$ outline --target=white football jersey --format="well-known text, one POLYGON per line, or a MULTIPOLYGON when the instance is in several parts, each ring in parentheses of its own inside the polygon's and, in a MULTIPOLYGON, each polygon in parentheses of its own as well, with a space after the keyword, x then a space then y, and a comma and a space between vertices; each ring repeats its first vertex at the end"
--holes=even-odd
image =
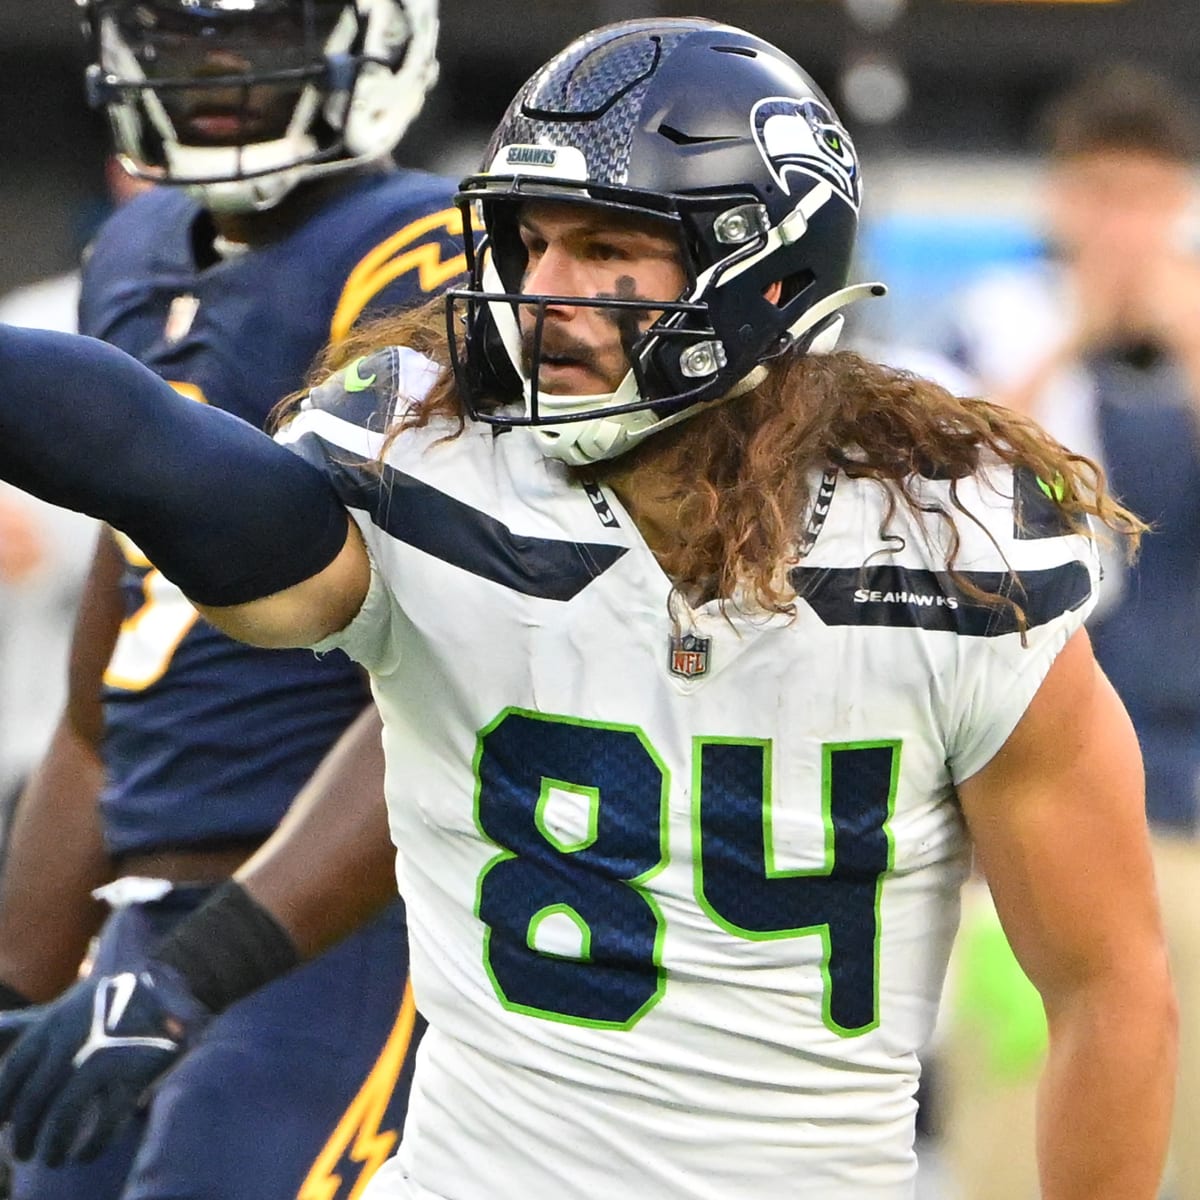
MULTIPOLYGON (((917 1054, 933 1025, 969 852, 953 785, 986 765, 1015 726, 1058 652, 1082 622, 1095 594, 1095 557, 1087 539, 1064 534, 1055 504, 1009 467, 959 482, 960 569, 987 591, 1014 594, 1029 616, 1025 646, 1009 610, 975 604, 946 575, 946 528, 901 506, 887 522, 881 484, 817 471, 806 555, 791 576, 801 597, 795 619, 701 609, 677 632, 668 611, 669 582, 614 494, 578 484, 519 430, 498 435, 476 423, 448 441, 444 427, 404 433, 389 446, 383 470, 373 470, 393 394, 420 395, 432 375, 411 351, 385 351, 317 391, 281 438, 327 471, 360 525, 375 564, 371 592, 354 622, 320 647, 340 646, 370 670, 385 726, 388 808, 409 921, 414 989, 428 1022, 402 1145, 374 1195, 520 1200, 541 1196, 885 1200, 911 1196, 917 1054)), ((923 500, 950 508, 948 481, 920 480, 923 500)))

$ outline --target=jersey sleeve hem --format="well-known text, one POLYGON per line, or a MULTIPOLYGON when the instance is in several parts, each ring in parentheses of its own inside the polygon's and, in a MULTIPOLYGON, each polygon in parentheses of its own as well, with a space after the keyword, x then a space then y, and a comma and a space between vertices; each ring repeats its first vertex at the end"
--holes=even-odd
POLYGON ((368 548, 371 573, 367 594, 358 611, 348 624, 338 631, 312 644, 310 648, 318 655, 339 649, 376 676, 389 675, 397 669, 401 656, 397 640, 392 635, 393 598, 368 548))
POLYGON ((991 696, 992 709, 997 715, 986 730, 977 735, 964 752, 953 755, 948 764, 953 784, 957 786, 983 769, 1003 747, 1025 714, 1057 658, 1068 642, 1083 626, 1086 617, 1095 605, 1094 591, 1088 603, 1070 614, 1045 633, 1039 647, 1024 651, 1032 656, 1029 666, 1014 677, 1001 702, 994 691, 991 696))

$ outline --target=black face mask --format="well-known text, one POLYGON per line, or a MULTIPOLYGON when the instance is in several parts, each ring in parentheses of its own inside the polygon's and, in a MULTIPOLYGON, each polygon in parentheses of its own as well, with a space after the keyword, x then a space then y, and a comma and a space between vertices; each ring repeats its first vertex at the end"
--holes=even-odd
POLYGON ((210 0, 186 5, 179 0, 115 0, 109 10, 121 35, 134 54, 147 79, 157 86, 204 86, 208 80, 225 76, 268 82, 305 76, 322 67, 324 47, 345 5, 345 0, 210 0))
POLYGON ((325 49, 346 0, 203 0, 195 4, 180 0, 113 0, 105 6, 118 34, 137 61, 145 80, 141 87, 154 92, 185 144, 236 145, 279 138, 285 133, 305 85, 320 81, 326 70, 325 49))

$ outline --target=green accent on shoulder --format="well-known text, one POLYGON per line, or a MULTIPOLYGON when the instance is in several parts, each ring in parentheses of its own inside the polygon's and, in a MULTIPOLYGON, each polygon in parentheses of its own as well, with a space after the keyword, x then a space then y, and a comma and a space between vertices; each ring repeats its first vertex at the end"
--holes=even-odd
POLYGON ((351 393, 358 393, 366 390, 373 386, 377 379, 377 374, 373 373, 368 377, 363 377, 358 369, 365 358, 359 358, 350 364, 345 370, 345 389, 351 393))
POLYGON ((1049 498, 1061 504, 1066 497, 1066 486, 1062 475, 1057 475, 1052 485, 1039 477, 1036 482, 1040 490, 1049 498))

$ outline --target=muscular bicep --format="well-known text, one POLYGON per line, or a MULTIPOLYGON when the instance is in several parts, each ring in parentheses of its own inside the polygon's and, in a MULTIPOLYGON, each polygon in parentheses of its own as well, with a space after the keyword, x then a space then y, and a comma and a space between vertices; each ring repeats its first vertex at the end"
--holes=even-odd
POLYGON ((205 617, 224 632, 241 641, 272 648, 309 646, 344 628, 353 619, 366 597, 370 582, 370 563, 362 536, 355 524, 348 520, 346 540, 337 556, 324 568, 312 576, 277 593, 243 604, 224 606, 198 606, 205 617))
POLYGON ((1137 740, 1123 705, 1094 660, 1086 632, 1079 630, 1060 653, 1020 722, 997 755, 959 788, 962 807, 1002 921, 1018 958, 1050 1008, 1056 998, 1095 974, 1137 968, 1140 955, 1160 953, 1161 935, 1144 808, 1144 782, 1137 740))

